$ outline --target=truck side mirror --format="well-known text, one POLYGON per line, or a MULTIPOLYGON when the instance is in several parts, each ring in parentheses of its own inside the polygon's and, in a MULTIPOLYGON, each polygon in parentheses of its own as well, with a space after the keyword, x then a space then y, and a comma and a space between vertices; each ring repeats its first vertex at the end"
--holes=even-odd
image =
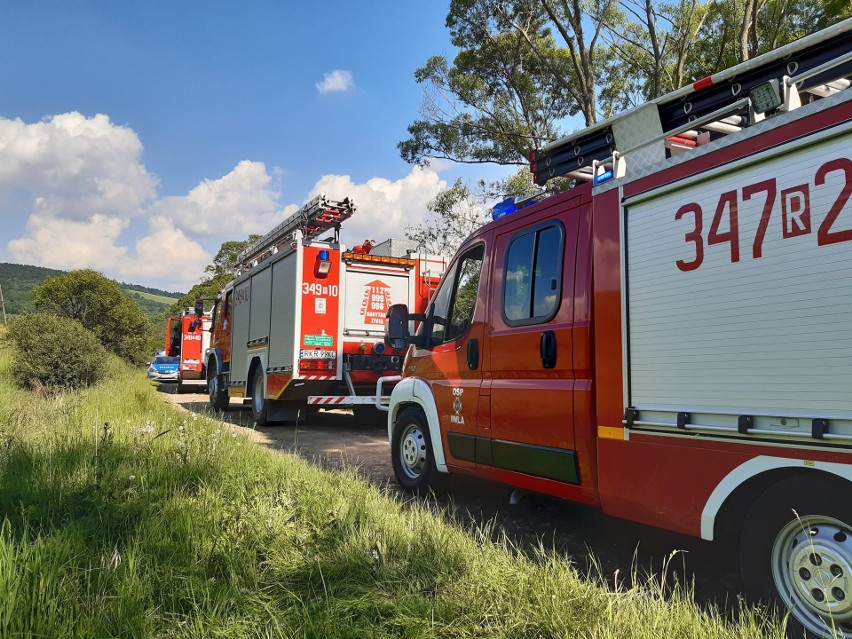
POLYGON ((407 348, 410 339, 409 328, 409 318, 408 309, 405 304, 394 304, 389 307, 386 315, 385 324, 385 334, 384 341, 386 346, 398 350, 402 350, 407 348))
POLYGON ((204 314, 204 301, 201 297, 195 300, 194 312, 196 316, 200 316, 204 314))

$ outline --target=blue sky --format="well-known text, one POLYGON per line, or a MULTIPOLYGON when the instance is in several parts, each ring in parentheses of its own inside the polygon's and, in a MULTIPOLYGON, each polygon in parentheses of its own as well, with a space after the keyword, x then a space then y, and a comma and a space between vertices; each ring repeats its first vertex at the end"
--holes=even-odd
POLYGON ((495 167, 455 167, 442 161, 423 171, 402 162, 395 147, 416 117, 423 93, 412 74, 432 54, 454 55, 444 23, 448 2, 381 0, 307 2, 139 1, 108 2, 5 0, 0 31, 0 260, 63 268, 93 267, 117 279, 183 290, 196 281, 222 241, 269 229, 287 212, 321 190, 334 199, 353 195, 360 210, 344 228, 343 239, 349 244, 401 235, 405 227, 423 220, 426 202, 455 176, 492 179, 507 172, 495 167))

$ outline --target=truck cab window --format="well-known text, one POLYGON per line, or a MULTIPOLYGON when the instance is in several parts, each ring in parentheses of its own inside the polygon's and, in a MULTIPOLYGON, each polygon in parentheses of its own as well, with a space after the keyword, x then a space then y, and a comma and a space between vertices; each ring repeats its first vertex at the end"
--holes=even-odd
POLYGON ((221 297, 218 297, 215 302, 212 310, 212 314, 211 329, 216 329, 220 327, 222 314, 221 311, 221 307, 224 303, 221 297))
POLYGON ((484 252, 484 247, 480 245, 472 250, 459 261, 458 279, 454 288, 453 301, 447 330, 446 341, 457 339, 466 333, 472 321, 476 302, 484 252))
POLYGON ((520 325, 546 322, 557 312, 561 295, 561 272, 563 260, 563 231, 561 225, 551 224, 519 235, 512 240, 507 251, 506 265, 503 288, 503 316, 509 325, 520 325))
POLYGON ((444 342, 446 320, 449 309, 450 296, 455 275, 458 269, 454 266, 446 275, 439 287, 435 295, 432 305, 432 311, 429 320, 430 333, 429 338, 429 346, 439 344, 444 342))
POLYGON ((431 320, 430 345, 435 345, 455 340, 466 332, 473 318, 484 252, 484 246, 478 245, 461 257, 447 274, 434 298, 431 320))

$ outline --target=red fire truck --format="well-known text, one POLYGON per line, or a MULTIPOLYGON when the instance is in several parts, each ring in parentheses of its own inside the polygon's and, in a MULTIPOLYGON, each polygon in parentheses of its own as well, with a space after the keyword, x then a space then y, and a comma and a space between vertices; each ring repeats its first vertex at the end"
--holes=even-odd
POLYGON ((525 203, 471 235, 453 258, 415 336, 408 337, 410 316, 403 306, 389 309, 387 341, 395 347, 411 344, 390 401, 388 425, 394 471, 402 486, 419 491, 444 472, 474 475, 600 507, 611 515, 711 540, 736 535, 746 585, 760 596, 780 602, 813 636, 852 636, 852 126, 852 19, 703 80, 531 153, 531 167, 538 185, 560 175, 573 180, 573 189, 525 203))
POLYGON ((238 256, 236 277, 218 296, 213 312, 211 345, 207 353, 207 379, 211 406, 218 410, 228 406, 230 397, 250 399, 256 424, 304 419, 308 407, 347 406, 360 413, 385 419, 376 409, 376 382, 383 375, 399 375, 404 352, 387 348, 384 343, 384 319, 390 304, 403 303, 422 310, 444 271, 445 260, 428 255, 406 240, 389 240, 377 245, 369 241, 349 252, 339 242, 339 226, 356 211, 351 200, 332 201, 321 195, 315 198, 238 256))
POLYGON ((206 385, 205 359, 204 355, 209 346, 210 340, 211 313, 204 313, 202 309, 188 308, 182 312, 179 317, 168 317, 167 322, 165 352, 166 356, 179 357, 178 393, 193 389, 202 388, 206 385))

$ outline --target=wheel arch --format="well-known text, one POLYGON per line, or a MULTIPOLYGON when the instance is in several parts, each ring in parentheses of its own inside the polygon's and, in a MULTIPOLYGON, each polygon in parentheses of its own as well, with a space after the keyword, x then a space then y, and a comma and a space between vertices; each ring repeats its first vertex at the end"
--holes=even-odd
POLYGON ((410 406, 418 406, 423 412, 427 420, 436 469, 441 473, 449 473, 443 448, 437 408, 431 389, 425 381, 419 378, 410 377, 403 379, 397 383, 391 394, 388 427, 388 442, 392 441, 393 431, 396 419, 400 412, 410 406))
MULTIPOLYGON (((257 373, 258 370, 265 375, 265 368, 262 357, 255 355, 250 359, 248 366, 248 376, 246 380, 246 390, 245 397, 253 397, 254 391, 254 377, 257 373)), ((264 392, 266 392, 266 381, 264 378, 264 392)))
POLYGON ((732 470, 719 483, 706 501, 701 514, 701 538, 711 541, 720 537, 739 532, 744 517, 755 500, 771 486, 790 477, 798 475, 811 477, 822 476, 852 484, 852 467, 843 464, 766 456, 761 456, 750 459, 732 470))
POLYGON ((211 370, 211 365, 215 365, 216 371, 220 374, 229 372, 226 370, 228 363, 223 362, 221 350, 218 348, 212 348, 208 350, 206 361, 206 370, 211 370))
POLYGON ((221 372, 222 368, 221 363, 221 356, 217 349, 213 349, 208 353, 206 361, 207 370, 212 370, 214 365, 217 372, 221 372))

